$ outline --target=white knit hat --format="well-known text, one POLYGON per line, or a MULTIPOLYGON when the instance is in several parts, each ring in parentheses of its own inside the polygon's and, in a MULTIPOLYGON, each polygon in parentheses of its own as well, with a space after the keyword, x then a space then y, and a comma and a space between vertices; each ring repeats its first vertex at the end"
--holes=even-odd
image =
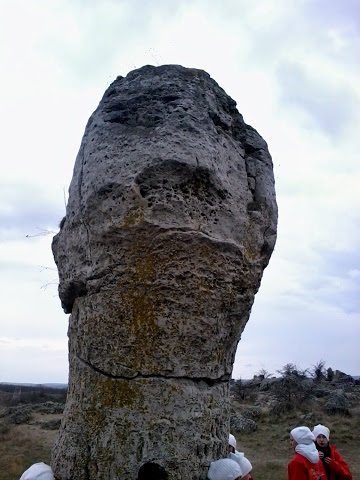
POLYGON ((330 433, 330 429, 325 426, 321 424, 319 424, 315 426, 312 432, 316 440, 316 437, 321 434, 325 436, 328 441, 329 441, 330 433))
POLYGON ((232 446, 235 450, 236 448, 236 440, 234 436, 235 435, 229 434, 229 438, 228 442, 230 446, 232 446))
POLYGON ((42 462, 33 464, 29 469, 28 469, 24 472, 20 478, 20 480, 54 480, 54 478, 52 470, 50 466, 42 462))
POLYGON ((209 480, 234 480, 242 475, 241 468, 237 462, 228 458, 215 461, 211 463, 207 475, 209 480))
POLYGON ((236 454, 230 453, 230 458, 238 463, 240 467, 242 474, 242 476, 244 476, 251 472, 252 468, 252 465, 248 459, 243 455, 245 454, 236 454))
POLYGON ((315 438, 313 434, 309 428, 305 426, 301 426, 293 429, 290 433, 292 437, 297 443, 298 444, 302 444, 309 445, 313 442, 314 442, 315 438))

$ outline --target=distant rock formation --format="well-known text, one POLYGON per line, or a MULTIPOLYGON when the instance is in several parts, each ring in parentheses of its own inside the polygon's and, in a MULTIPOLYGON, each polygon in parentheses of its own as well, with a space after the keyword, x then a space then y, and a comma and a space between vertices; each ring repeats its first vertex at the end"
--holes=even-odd
POLYGON ((135 480, 141 465, 148 461, 158 463, 169 473, 169 480, 205 480, 209 462, 224 455, 229 429, 229 384, 237 345, 246 323, 265 268, 269 261, 276 239, 277 213, 272 162, 266 143, 253 128, 245 124, 233 101, 205 71, 167 64, 160 67, 146 66, 117 79, 110 85, 88 123, 75 164, 66 213, 52 246, 60 277, 59 294, 64 311, 71 314, 69 324, 69 391, 58 439, 53 451, 52 465, 57 479, 107 480, 112 479, 135 480))

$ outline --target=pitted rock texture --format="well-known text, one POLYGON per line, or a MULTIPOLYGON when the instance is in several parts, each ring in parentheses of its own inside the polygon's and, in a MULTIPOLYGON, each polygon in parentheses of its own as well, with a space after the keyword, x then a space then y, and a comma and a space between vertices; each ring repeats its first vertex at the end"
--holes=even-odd
POLYGON ((149 460, 157 462, 169 472, 169 480, 204 480, 210 461, 225 455, 229 425, 229 382, 237 346, 276 240, 277 213, 272 162, 266 143, 253 128, 245 124, 233 101, 206 72, 173 64, 160 67, 146 66, 114 80, 89 120, 75 164, 66 213, 52 246, 60 277, 59 292, 64 312, 71 313, 69 327, 69 392, 62 424, 53 453, 52 464, 57 480, 82 479, 90 480, 135 479, 140 466, 149 460))

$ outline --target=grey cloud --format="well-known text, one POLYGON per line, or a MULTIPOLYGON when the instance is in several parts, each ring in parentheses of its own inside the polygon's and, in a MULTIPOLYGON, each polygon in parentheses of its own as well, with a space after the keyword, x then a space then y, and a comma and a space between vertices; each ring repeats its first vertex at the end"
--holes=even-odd
POLYGON ((255 366, 251 363, 247 363, 243 365, 248 368, 252 368, 255 366))
POLYGON ((341 1, 331 0, 316 0, 318 1, 305 2, 304 7, 303 16, 312 24, 313 30, 320 32, 318 47, 335 60, 338 66, 346 71, 360 71, 360 65, 358 61, 360 53, 360 4, 358 0, 345 0, 341 1))
POLYGON ((313 19, 314 22, 325 25, 328 27, 337 27, 341 25, 346 27, 348 32, 350 26, 360 32, 360 4, 358 0, 344 0, 340 2, 336 0, 316 0, 314 1, 304 3, 304 15, 313 19))
POLYGON ((294 289, 290 281, 289 288, 285 288, 280 292, 281 298, 277 298, 277 308, 279 313, 290 306, 299 313, 310 304, 321 304, 330 308, 337 309, 347 315, 360 312, 360 277, 350 273, 356 270, 360 271, 360 255, 357 250, 358 240, 354 238, 353 247, 346 251, 336 251, 320 245, 312 245, 312 256, 308 258, 295 257, 287 259, 297 277, 298 288, 294 289))
MULTIPOLYGON (((136 39, 142 42, 144 53, 148 52, 148 56, 154 65, 162 63, 157 57, 157 53, 153 51, 151 43, 146 43, 148 35, 153 31, 157 31, 163 25, 174 19, 180 9, 184 9, 190 1, 181 1, 169 2, 165 0, 156 2, 150 2, 138 0, 132 2, 124 1, 108 1, 96 0, 90 1, 78 0, 68 2, 67 11, 73 19, 78 27, 79 37, 75 43, 69 43, 66 36, 62 37, 58 35, 48 38, 39 48, 54 61, 59 64, 73 83, 79 81, 84 87, 90 80, 93 84, 95 78, 102 78, 105 72, 111 72, 115 58, 126 59, 128 55, 127 51, 133 50, 136 39)), ((128 71, 123 71, 121 63, 116 68, 115 75, 126 75, 128 71)), ((136 65, 137 59, 133 58, 133 68, 138 68, 143 65, 136 65)), ((115 78, 109 78, 109 82, 115 78)))
POLYGON ((347 276, 350 271, 355 270, 360 270, 360 253, 357 248, 360 238, 358 239, 354 239, 354 249, 341 251, 323 250, 321 251, 319 247, 316 247, 314 250, 321 254, 322 260, 322 271, 326 274, 330 275, 347 276))
POLYGON ((246 342, 256 345, 256 357, 266 365, 268 364, 268 359, 272 361, 276 359, 281 366, 289 362, 298 363, 300 358, 302 366, 307 368, 318 360, 322 358, 335 368, 342 368, 349 373, 355 373, 352 367, 355 360, 354 356, 359 328, 357 316, 339 314, 332 310, 327 303, 323 304, 307 295, 299 301, 296 295, 279 297, 277 305, 270 305, 265 298, 259 298, 246 328, 248 334, 240 343, 240 350, 246 350, 246 342), (333 348, 336 343, 342 344, 340 349, 333 348), (348 348, 344 351, 344 344, 348 348))
POLYGON ((55 202, 49 192, 31 185, 15 184, 5 184, 0 186, 0 241, 23 238, 27 235, 32 236, 45 235, 57 231, 58 225, 65 212, 65 207, 59 203, 55 202))
MULTIPOLYGON (((322 131, 331 138, 336 139, 344 133, 349 125, 354 121, 356 113, 359 111, 359 100, 354 92, 349 88, 342 86, 333 86, 325 84, 312 76, 298 65, 289 62, 280 64, 277 70, 278 83, 281 91, 281 101, 285 107, 293 107, 305 110, 322 131)), ((309 125, 310 130, 313 127, 309 125)))
POLYGON ((327 277, 310 278, 307 282, 306 278, 303 282, 303 286, 305 292, 294 293, 294 296, 306 297, 310 302, 314 302, 325 304, 329 307, 337 308, 346 314, 352 314, 360 311, 360 300, 358 283, 359 279, 351 281, 349 278, 337 277, 327 277))
POLYGON ((20 273, 22 277, 27 277, 29 274, 29 276, 33 274, 33 265, 23 262, 19 262, 15 260, 7 261, 2 260, 4 261, 0 261, 0 273, 1 271, 0 280, 1 280, 2 275, 6 274, 17 275, 20 273))
MULTIPOLYGON (((11 260, 8 261, 0 260, 0 284, 4 286, 9 284, 16 279, 21 279, 21 283, 30 282, 34 282, 39 285, 39 288, 46 289, 51 286, 58 286, 58 277, 56 265, 45 265, 35 264, 23 261, 11 260)), ((17 281, 17 289, 19 289, 19 281, 17 281)))
MULTIPOLYGON (((321 257, 320 276, 314 279, 305 279, 303 284, 317 300, 337 307, 347 314, 355 313, 360 311, 360 276, 351 277, 350 272, 356 270, 360 271, 360 254, 357 249, 346 251, 333 251, 325 250, 321 252, 321 257)), ((356 246, 358 242, 354 238, 354 243, 356 246)))
MULTIPOLYGON (((360 26, 360 3, 356 0, 347 0, 340 2, 336 0, 314 0, 306 2, 295 2, 291 5, 287 3, 278 11, 278 15, 272 16, 270 10, 268 21, 263 21, 260 28, 247 21, 244 26, 251 34, 251 41, 248 62, 257 65, 261 63, 263 67, 272 69, 285 58, 292 58, 295 62, 297 58, 317 57, 320 61, 324 60, 332 62, 334 67, 348 72, 360 72, 360 64, 358 60, 360 52, 360 40, 359 36, 360 26)), ((245 14, 251 12, 251 8, 244 9, 245 14)))

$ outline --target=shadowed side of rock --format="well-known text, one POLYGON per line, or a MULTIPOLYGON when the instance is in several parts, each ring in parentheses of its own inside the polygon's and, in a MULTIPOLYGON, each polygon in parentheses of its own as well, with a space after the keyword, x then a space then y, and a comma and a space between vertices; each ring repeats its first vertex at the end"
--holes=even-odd
POLYGON ((277 213, 272 162, 265 142, 253 128, 245 124, 233 101, 206 72, 174 65, 159 67, 146 66, 114 81, 89 120, 75 164, 65 219, 53 242, 53 251, 60 278, 59 293, 64 312, 71 313, 69 327, 69 391, 62 424, 53 453, 53 468, 57 479, 135 479, 140 466, 146 461, 155 461, 165 468, 171 480, 204 480, 209 462, 224 455, 229 427, 229 382, 237 345, 248 318, 264 269, 268 263, 276 240, 277 213))

